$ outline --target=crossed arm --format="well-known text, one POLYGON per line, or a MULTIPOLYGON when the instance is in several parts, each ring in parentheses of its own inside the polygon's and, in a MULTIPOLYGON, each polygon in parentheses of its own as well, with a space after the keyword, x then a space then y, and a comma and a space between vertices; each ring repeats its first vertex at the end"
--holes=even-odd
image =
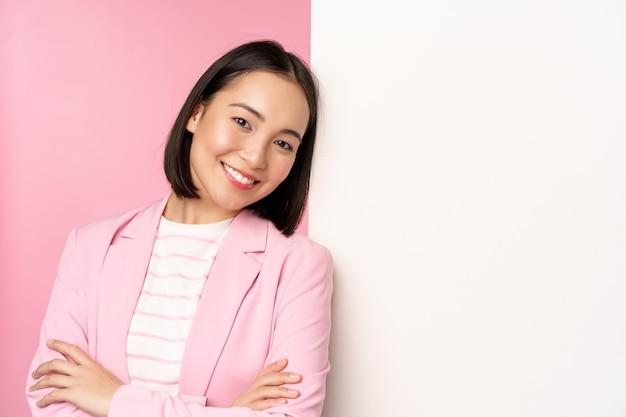
POLYGON ((27 384, 27 395, 34 416, 68 416, 77 417, 96 416, 143 415, 167 417, 191 416, 198 417, 220 417, 319 416, 324 394, 324 382, 327 371, 327 333, 329 329, 329 315, 332 269, 330 255, 324 248, 317 248, 309 258, 291 261, 289 268, 292 287, 281 300, 277 328, 290 330, 276 337, 274 343, 288 349, 279 348, 269 357, 272 362, 259 372, 249 387, 242 387, 242 391, 229 407, 214 407, 188 402, 157 391, 151 391, 123 383, 115 376, 119 370, 107 369, 95 361, 96 355, 94 344, 88 341, 97 339, 96 326, 90 324, 90 301, 94 296, 85 295, 86 291, 97 291, 97 287, 81 281, 86 274, 78 272, 78 259, 85 259, 85 255, 78 250, 77 235, 75 231, 70 234, 60 262, 59 271, 42 331, 42 341, 33 361, 27 384), (291 356, 293 346, 307 346, 306 359, 291 356), (304 376, 284 371, 288 365, 286 359, 276 360, 286 355, 304 376))
MULTIPOLYGON (((93 360, 77 346, 60 340, 47 340, 47 347, 61 354, 68 360, 54 359, 40 364, 32 374, 32 378, 38 381, 28 389, 31 392, 49 388, 53 389, 36 402, 36 407, 43 408, 54 403, 66 402, 74 405, 95 417, 107 417, 112 399, 117 389, 123 384, 111 372, 93 360)), ((253 384, 234 401, 232 407, 245 407, 252 410, 261 411, 276 406, 286 404, 289 398, 297 398, 300 392, 285 387, 281 385, 299 383, 302 377, 298 374, 287 372, 280 372, 286 368, 288 361, 284 359, 269 365, 258 374, 253 384)))

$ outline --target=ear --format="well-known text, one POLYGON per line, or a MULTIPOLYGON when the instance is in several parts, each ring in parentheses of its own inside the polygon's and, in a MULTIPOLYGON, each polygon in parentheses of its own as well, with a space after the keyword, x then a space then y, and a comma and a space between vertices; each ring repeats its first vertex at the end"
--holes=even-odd
POLYGON ((194 107, 186 125, 186 130, 194 134, 199 122, 202 118, 203 113, 205 108, 203 103, 197 103, 194 107))

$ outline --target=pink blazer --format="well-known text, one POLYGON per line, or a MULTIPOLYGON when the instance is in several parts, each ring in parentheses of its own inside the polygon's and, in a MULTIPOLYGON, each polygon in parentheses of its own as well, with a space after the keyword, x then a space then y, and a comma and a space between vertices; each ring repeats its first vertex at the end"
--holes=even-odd
MULTIPOLYGON (((235 217, 218 253, 202 294, 195 319, 189 334, 182 364, 178 398, 130 385, 125 351, 127 332, 145 277, 159 221, 166 203, 167 198, 146 207, 81 227, 71 232, 60 260, 57 276, 41 331, 40 343, 31 365, 26 387, 35 383, 30 376, 36 365, 60 355, 46 348, 45 341, 51 337, 76 344, 118 377, 124 384, 113 397, 109 417, 148 416, 238 417, 265 416, 319 417, 321 413, 325 392, 325 380, 329 369, 328 352, 333 265, 329 251, 302 235, 296 234, 287 238, 270 223, 245 210, 235 217), (283 358, 289 358, 289 370, 303 374, 303 380, 294 386, 302 395, 285 405, 260 412, 253 412, 246 408, 229 407, 237 396, 250 386, 258 372, 272 362, 283 358)), ((61 402, 39 410, 35 403, 46 390, 26 394, 34 416, 88 416, 73 405, 61 402)))

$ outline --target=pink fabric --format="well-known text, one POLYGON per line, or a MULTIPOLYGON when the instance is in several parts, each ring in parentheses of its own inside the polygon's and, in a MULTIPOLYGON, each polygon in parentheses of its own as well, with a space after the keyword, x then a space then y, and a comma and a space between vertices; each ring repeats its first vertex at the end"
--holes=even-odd
MULTIPOLYGON (((269 222, 244 211, 234 219, 221 247, 204 289, 195 320, 190 332, 182 366, 179 398, 127 385, 122 386, 113 398, 109 417, 136 415, 157 416, 274 416, 315 417, 320 416, 325 393, 325 379, 329 370, 328 349, 330 326, 330 301, 332 289, 332 260, 328 250, 298 233, 287 239, 269 222), (290 360, 289 370, 303 374, 303 381, 295 386, 303 395, 284 406, 258 413, 242 408, 228 408, 234 399, 249 387, 258 372, 268 364, 284 357, 290 360)), ((145 208, 90 224, 70 232, 59 266, 58 274, 40 335, 40 346, 35 355, 30 372, 40 363, 58 355, 44 346, 47 338, 61 339, 78 345, 127 384, 129 380, 125 350, 128 328, 145 276, 159 220, 167 198, 145 208)), ((87 416, 70 404, 55 404, 39 410, 34 404, 45 392, 27 393, 33 416, 87 416)), ((29 376, 27 386, 34 382, 29 376)))
MULTIPOLYGON (((45 311, 65 237, 71 228, 110 215, 123 212, 160 197, 169 190, 161 166, 165 139, 177 113, 194 83, 207 66, 228 49, 242 42, 262 38, 276 39, 308 60, 310 49, 310 0, 220 1, 192 0, 179 1, 77 0, 44 1, 24 0, 0 0, 0 254, 0 325, 6 338, 0 346, 0 416, 23 417, 31 415, 23 395, 24 376, 36 347, 39 327, 45 311)), ((306 218, 299 228, 306 231, 306 218)))

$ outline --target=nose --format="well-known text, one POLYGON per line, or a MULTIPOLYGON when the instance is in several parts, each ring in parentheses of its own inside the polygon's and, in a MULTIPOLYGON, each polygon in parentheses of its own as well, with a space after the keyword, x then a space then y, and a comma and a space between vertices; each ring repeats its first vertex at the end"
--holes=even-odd
POLYGON ((245 147, 242 151, 241 155, 243 159, 247 162, 249 167, 255 169, 262 169, 266 168, 267 164, 267 142, 258 138, 250 138, 245 145, 245 147))

